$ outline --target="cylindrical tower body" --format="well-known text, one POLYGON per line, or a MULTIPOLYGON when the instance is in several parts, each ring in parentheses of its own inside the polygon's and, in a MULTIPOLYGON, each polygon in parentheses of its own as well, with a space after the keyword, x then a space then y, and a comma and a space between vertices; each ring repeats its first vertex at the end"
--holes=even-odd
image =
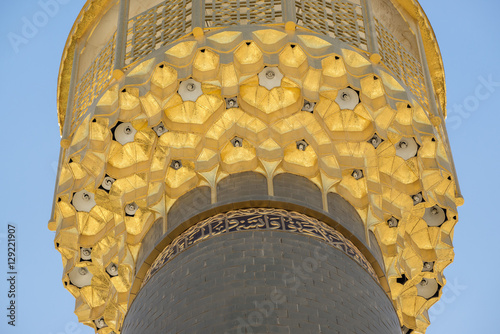
POLYGON ((443 68, 438 47, 428 20, 417 2, 412 0, 166 0, 89 0, 75 23, 64 52, 59 79, 58 101, 62 148, 50 229, 56 231, 55 245, 63 257, 63 284, 77 299, 75 311, 80 321, 102 334, 117 333, 424 333, 429 323, 427 311, 439 298, 444 281, 443 270, 453 259, 452 234, 462 200, 444 124, 446 100, 443 68))

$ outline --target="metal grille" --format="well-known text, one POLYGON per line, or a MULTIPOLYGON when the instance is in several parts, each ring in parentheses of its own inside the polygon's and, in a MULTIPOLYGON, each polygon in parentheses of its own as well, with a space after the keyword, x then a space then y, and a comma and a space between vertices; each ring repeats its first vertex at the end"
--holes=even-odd
POLYGON ((205 4, 205 23, 207 27, 217 27, 237 25, 250 25, 265 24, 282 23, 283 19, 281 3, 281 0, 207 0, 205 4))
POLYGON ((72 109, 73 111, 73 115, 71 129, 74 129, 76 125, 80 123, 81 119, 85 116, 87 110, 94 101, 104 90, 107 86, 112 74, 114 57, 115 39, 115 35, 113 35, 109 42, 103 48, 82 77, 75 89, 74 101, 72 109))
POLYGON ((414 96, 418 98, 423 105, 428 109, 429 105, 426 88, 424 82, 424 77, 421 64, 377 19, 376 21, 376 27, 380 52, 384 63, 389 69, 406 84, 414 96))
POLYGON ((127 37, 125 64, 128 65, 141 58, 190 32, 192 25, 192 0, 167 0, 130 19, 127 37))
POLYGON ((335 0, 331 1, 323 0, 295 0, 297 24, 322 34, 337 38, 342 41, 363 50, 367 50, 367 43, 363 18, 363 11, 360 3, 356 3, 344 0, 335 0))

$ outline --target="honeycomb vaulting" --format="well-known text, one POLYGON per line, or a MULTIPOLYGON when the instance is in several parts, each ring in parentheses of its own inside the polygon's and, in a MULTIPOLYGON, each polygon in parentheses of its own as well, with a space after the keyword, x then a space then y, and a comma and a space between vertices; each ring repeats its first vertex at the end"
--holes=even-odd
POLYGON ((105 334, 118 333, 131 300, 130 295, 142 240, 155 221, 164 219, 163 231, 167 230, 166 214, 179 197, 198 186, 210 186, 213 203, 217 197, 217 184, 228 175, 253 170, 267 177, 271 196, 273 177, 283 173, 299 175, 311 180, 322 191, 324 211, 328 193, 338 193, 355 208, 364 222, 366 231, 373 231, 382 251, 390 295, 402 325, 422 334, 429 324, 427 310, 439 299, 445 280, 442 270, 453 261, 453 229, 457 220, 457 206, 463 201, 457 194, 453 167, 440 117, 430 112, 427 99, 415 93, 382 62, 365 51, 292 25, 276 24, 245 29, 213 29, 196 36, 188 34, 149 56, 131 63, 121 76, 113 77, 91 107, 93 112, 81 115, 63 146, 54 213, 48 228, 56 231, 55 243, 63 258, 63 283, 76 299, 75 311, 80 321, 105 334), (418 289, 435 281, 439 287, 435 295, 423 297, 418 289), (107 327, 99 327, 101 317, 107 327))

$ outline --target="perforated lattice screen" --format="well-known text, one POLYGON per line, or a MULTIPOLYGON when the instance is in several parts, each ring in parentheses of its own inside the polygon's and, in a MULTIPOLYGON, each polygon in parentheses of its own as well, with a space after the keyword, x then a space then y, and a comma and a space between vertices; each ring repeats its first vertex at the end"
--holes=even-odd
POLYGON ((236 25, 263 24, 283 23, 281 0, 207 0, 205 4, 205 22, 207 27, 216 27, 236 25))
POLYGON ((183 36, 191 31, 192 13, 192 0, 167 0, 136 16, 130 19, 127 40, 126 56, 125 63, 128 65, 136 60, 144 57, 155 50, 183 36))
POLYGON ((367 44, 364 25, 362 8, 360 3, 341 0, 328 1, 324 0, 295 0, 297 24, 322 34, 335 38, 364 50, 367 50, 367 44))

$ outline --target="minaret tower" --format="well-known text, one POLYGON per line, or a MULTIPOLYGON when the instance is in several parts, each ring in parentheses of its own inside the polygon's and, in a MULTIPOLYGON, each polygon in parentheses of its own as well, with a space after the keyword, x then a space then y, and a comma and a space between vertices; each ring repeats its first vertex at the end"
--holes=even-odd
POLYGON ((442 58, 430 24, 417 0, 87 0, 67 39, 59 74, 58 111, 62 140, 57 182, 49 229, 55 232, 55 245, 63 259, 62 284, 76 299, 75 312, 79 320, 101 334, 210 333, 359 333, 374 334, 424 333, 429 324, 428 310, 440 298, 445 281, 443 271, 453 260, 453 230, 457 220, 457 206, 463 204, 444 122, 446 115, 446 95, 442 58))

